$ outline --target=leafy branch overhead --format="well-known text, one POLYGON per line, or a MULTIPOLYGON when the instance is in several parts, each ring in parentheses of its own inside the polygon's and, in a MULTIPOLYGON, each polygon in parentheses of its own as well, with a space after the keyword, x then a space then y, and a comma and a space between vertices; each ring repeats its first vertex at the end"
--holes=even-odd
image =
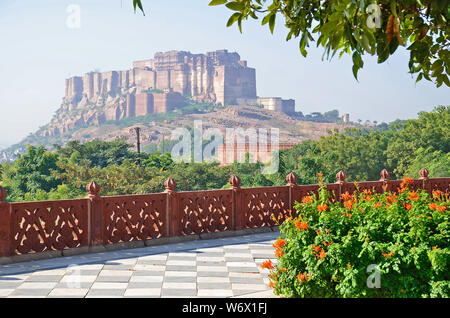
POLYGON ((277 18, 282 18, 288 31, 286 40, 299 38, 299 48, 302 55, 306 57, 310 42, 316 41, 318 46, 323 46, 325 50, 324 57, 330 59, 337 53, 340 57, 346 53, 352 55, 353 65, 353 73, 356 79, 359 70, 363 67, 364 63, 362 58, 363 54, 376 55, 379 63, 383 63, 397 50, 398 46, 404 46, 410 52, 409 69, 411 74, 417 75, 417 82, 424 78, 435 83, 439 88, 443 83, 450 87, 449 76, 450 72, 449 43, 448 35, 450 27, 448 21, 450 17, 449 1, 443 0, 404 0, 400 1, 386 0, 381 1, 349 0, 331 0, 325 1, 309 0, 211 0, 209 6, 224 5, 233 12, 228 21, 227 27, 237 23, 239 29, 242 33, 242 22, 249 18, 258 19, 262 17, 262 25, 267 25, 273 34, 277 18))

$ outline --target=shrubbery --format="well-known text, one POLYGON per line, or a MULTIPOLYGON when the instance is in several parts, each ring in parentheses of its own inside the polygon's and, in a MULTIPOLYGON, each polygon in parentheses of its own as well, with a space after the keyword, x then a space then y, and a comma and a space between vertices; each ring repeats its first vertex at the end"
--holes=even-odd
POLYGON ((270 281, 275 293, 287 297, 450 297, 449 266, 450 260, 449 239, 448 195, 436 190, 431 195, 422 190, 412 191, 407 187, 411 179, 405 178, 397 193, 386 192, 378 194, 368 190, 342 194, 342 202, 330 202, 330 195, 319 176, 319 181, 321 185, 318 196, 313 195, 303 198, 302 202, 295 205, 298 216, 288 216, 280 226, 281 236, 274 245, 278 260, 276 267, 268 260, 261 267, 270 269, 270 281))

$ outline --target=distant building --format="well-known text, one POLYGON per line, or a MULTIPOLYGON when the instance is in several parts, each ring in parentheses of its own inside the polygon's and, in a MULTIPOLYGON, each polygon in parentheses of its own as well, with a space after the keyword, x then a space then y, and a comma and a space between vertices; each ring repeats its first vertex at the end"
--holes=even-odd
POLYGON ((237 102, 239 105, 258 106, 263 106, 263 108, 269 110, 289 114, 295 113, 295 100, 291 99, 286 100, 279 97, 258 97, 253 99, 245 98, 237 98, 237 102))

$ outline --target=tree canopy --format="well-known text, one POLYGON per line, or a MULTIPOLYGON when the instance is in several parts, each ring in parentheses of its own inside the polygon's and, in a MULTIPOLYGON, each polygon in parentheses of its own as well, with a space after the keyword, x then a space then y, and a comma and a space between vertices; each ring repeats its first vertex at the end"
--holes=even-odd
MULTIPOLYGON (((382 63, 395 53, 399 46, 403 46, 410 52, 409 73, 416 75, 416 82, 424 79, 434 82, 438 88, 443 84, 450 86, 449 76, 450 72, 449 31, 450 6, 448 0, 404 0, 400 1, 386 0, 377 1, 369 0, 332 0, 328 1, 310 0, 211 0, 209 6, 224 5, 233 12, 226 25, 229 27, 236 23, 242 33, 242 22, 249 19, 261 19, 261 25, 268 25, 270 32, 273 33, 277 19, 281 18, 288 32, 285 40, 298 39, 300 53, 306 57, 310 43, 315 42, 324 48, 324 57, 330 59, 337 54, 340 58, 343 54, 351 54, 353 63, 352 71, 356 79, 364 64, 363 55, 368 54, 377 57, 378 63, 382 63)), ((135 11, 138 7, 143 11, 141 0, 133 0, 135 11)))

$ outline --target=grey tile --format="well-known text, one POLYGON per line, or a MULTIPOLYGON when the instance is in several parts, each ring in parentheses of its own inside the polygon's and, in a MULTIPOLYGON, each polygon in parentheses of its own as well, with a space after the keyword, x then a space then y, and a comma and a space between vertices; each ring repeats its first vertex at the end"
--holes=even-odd
POLYGON ((195 266, 190 266, 172 265, 168 265, 170 266, 166 266, 166 271, 194 271, 194 273, 197 269, 197 267, 195 266))
POLYGON ((202 271, 197 273, 197 277, 228 277, 228 272, 214 272, 202 271))
POLYGON ((187 297, 192 296, 196 296, 197 294, 197 290, 195 289, 162 289, 162 296, 185 296, 187 297))
POLYGON ((257 267, 228 267, 228 271, 230 272, 245 273, 260 273, 257 267))
POLYGON ((9 296, 46 296, 50 293, 52 289, 16 289, 16 290, 12 292, 9 296))
POLYGON ((110 265, 106 264, 103 268, 103 270, 126 270, 133 269, 135 264, 131 265, 118 264, 116 265, 110 265))
POLYGON ((254 258, 251 256, 247 257, 225 257, 225 261, 228 262, 250 262, 254 261, 254 258))
MULTIPOLYGON (((62 283, 58 283, 55 287, 56 290, 56 288, 60 289, 71 288, 73 287, 73 283, 63 282, 62 283)), ((84 288, 82 289, 89 288, 93 285, 93 283, 83 282, 82 282, 81 283, 77 283, 79 288, 84 288)))
POLYGON ((242 277, 230 277, 230 282, 233 283, 239 283, 256 284, 264 284, 263 278, 242 277))
POLYGON ((58 282, 62 279, 63 275, 36 275, 38 274, 30 276, 24 281, 27 282, 58 282))
POLYGON ((22 282, 20 281, 16 282, 12 281, 4 281, 6 282, 0 281, 0 289, 14 289, 18 287, 22 282))
POLYGON ((264 254, 260 253, 252 254, 252 257, 255 259, 274 259, 276 258, 274 252, 272 252, 270 253, 264 254))
POLYGON ((231 289, 231 283, 203 283, 199 282, 198 284, 197 282, 197 288, 200 289, 231 289))
POLYGON ((201 261, 197 261, 197 266, 226 266, 226 262, 225 261, 217 262, 201 261))
POLYGON ((166 264, 166 260, 139 260, 137 263, 137 265, 164 265, 166 264))
POLYGON ((224 257, 225 253, 219 252, 198 252, 198 256, 205 257, 224 257))
POLYGON ((123 296, 125 292, 125 290, 123 289, 91 289, 87 295, 85 296, 123 296))
POLYGON ((138 289, 143 288, 141 289, 156 288, 162 288, 162 282, 130 282, 128 285, 127 289, 138 289))
POLYGON ((96 278, 96 282, 129 282, 130 278, 130 276, 100 276, 96 278))
POLYGON ((152 271, 144 270, 141 270, 137 271, 133 271, 132 277, 133 276, 164 276, 164 271, 152 271))
POLYGON ((233 294, 233 296, 241 296, 249 294, 257 293, 261 293, 263 291, 261 290, 232 290, 233 294))
POLYGON ((164 282, 172 282, 189 283, 195 283, 196 281, 196 277, 185 277, 171 276, 168 276, 164 277, 164 282))
POLYGON ((168 260, 179 261, 195 261, 196 259, 196 254, 193 254, 193 256, 185 256, 169 255, 168 260))

